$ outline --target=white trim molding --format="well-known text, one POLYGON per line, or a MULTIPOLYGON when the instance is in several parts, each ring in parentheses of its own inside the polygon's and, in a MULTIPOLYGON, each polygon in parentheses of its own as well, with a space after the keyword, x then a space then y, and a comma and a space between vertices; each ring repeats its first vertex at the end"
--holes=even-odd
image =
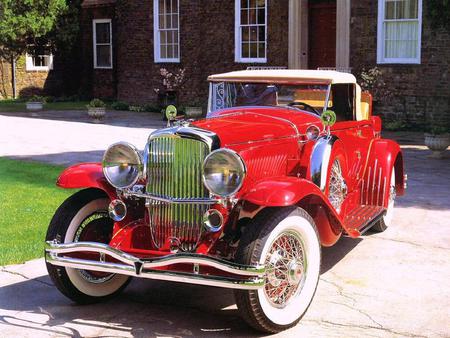
POLYGON ((179 19, 180 13, 179 0, 169 0, 170 8, 166 8, 166 1, 164 1, 164 7, 160 16, 159 0, 153 0, 153 16, 154 48, 154 63, 179 63, 180 61, 181 50, 180 39, 180 23, 179 19), (161 16, 165 19, 162 28, 160 24, 160 17, 161 16), (164 48, 164 54, 163 56, 160 49, 164 48))
POLYGON ((248 1, 248 7, 243 9, 241 7, 241 0, 235 0, 235 63, 267 63, 267 51, 268 15, 267 17, 268 9, 268 1, 264 0, 264 23, 258 23, 258 11, 262 10, 262 7, 250 8, 250 1, 248 1), (242 43, 242 29, 248 29, 249 49, 248 53, 251 53, 250 44, 256 44, 256 57, 250 56, 243 56, 242 43), (241 20, 242 10, 246 11, 247 17, 247 22, 242 24, 241 20), (261 44, 264 44, 264 57, 259 57, 259 49, 261 44), (250 11, 255 12, 255 23, 250 22, 250 11), (260 39, 260 28, 264 28, 264 35, 263 39, 260 39), (251 36, 250 30, 252 30, 254 35, 256 36, 256 40, 253 40, 251 36))
POLYGON ((33 60, 33 56, 32 55, 26 54, 25 58, 26 60, 26 64, 25 62, 26 67, 26 71, 40 71, 47 72, 53 69, 53 56, 52 54, 46 55, 41 55, 39 56, 47 57, 49 58, 47 66, 36 66, 33 60))
POLYGON ((112 39, 112 20, 110 19, 93 19, 92 23, 93 27, 93 63, 94 69, 112 69, 113 67, 113 49, 112 44, 113 46, 112 39), (110 63, 109 66, 99 65, 98 66, 97 51, 97 46, 109 46, 110 63), (97 43, 97 24, 103 24, 108 22, 109 26, 109 42, 105 42, 97 43))
MULTIPOLYGON (((393 15, 397 17, 393 19, 386 19, 386 4, 390 3, 391 6, 396 6, 400 2, 404 2, 406 1, 394 0, 378 0, 378 15, 377 38, 377 64, 421 64, 421 47, 422 25, 422 0, 408 0, 411 1, 417 1, 417 18, 397 18, 402 16, 393 15), (401 24, 416 23, 416 31, 413 33, 417 35, 409 41, 415 41, 416 44, 415 49, 415 56, 407 57, 403 56, 391 57, 386 56, 386 26, 390 23, 399 23, 401 24)), ((392 40, 395 41, 409 40, 404 38, 401 40, 392 40)), ((394 12, 396 13, 398 7, 395 7, 394 12)))

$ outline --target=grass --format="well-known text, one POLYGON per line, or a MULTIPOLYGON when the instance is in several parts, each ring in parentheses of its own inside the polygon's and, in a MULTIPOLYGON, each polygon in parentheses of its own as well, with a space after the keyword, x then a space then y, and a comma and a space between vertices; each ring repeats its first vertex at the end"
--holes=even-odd
POLYGON ((19 161, 0 158, 0 266, 19 263, 43 256, 43 245, 48 225, 56 209, 73 191, 57 188, 55 184, 57 178, 63 167, 31 162, 19 161))
MULTIPOLYGON (((44 110, 62 110, 60 111, 67 110, 86 110, 86 105, 90 102, 86 101, 68 101, 66 102, 50 102, 44 104, 44 110)), ((16 100, 0 100, 0 112, 26 112, 26 103, 22 101, 16 100)))

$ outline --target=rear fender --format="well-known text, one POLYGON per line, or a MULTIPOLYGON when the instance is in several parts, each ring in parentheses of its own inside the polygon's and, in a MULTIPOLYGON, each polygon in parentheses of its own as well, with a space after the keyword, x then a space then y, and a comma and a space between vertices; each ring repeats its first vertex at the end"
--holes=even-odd
POLYGON ((361 184, 361 198, 362 204, 379 205, 387 206, 389 198, 389 188, 392 168, 395 168, 396 188, 396 194, 400 196, 405 194, 405 186, 404 169, 403 156, 399 145, 394 141, 386 139, 379 139, 373 141, 365 170, 364 178, 361 184))
POLYGON ((265 207, 281 207, 297 205, 305 209, 313 218, 318 229, 322 245, 327 246, 333 245, 340 237, 342 229, 345 229, 351 237, 356 237, 360 234, 355 233, 353 229, 347 228, 326 197, 322 192, 319 187, 310 181, 293 177, 277 177, 258 182, 248 193, 243 196, 243 200, 247 201, 253 204, 265 207))
POLYGON ((62 188, 67 189, 96 188, 103 190, 110 198, 112 200, 117 198, 116 189, 108 183, 103 173, 101 163, 84 163, 72 166, 64 170, 57 179, 56 185, 62 188))

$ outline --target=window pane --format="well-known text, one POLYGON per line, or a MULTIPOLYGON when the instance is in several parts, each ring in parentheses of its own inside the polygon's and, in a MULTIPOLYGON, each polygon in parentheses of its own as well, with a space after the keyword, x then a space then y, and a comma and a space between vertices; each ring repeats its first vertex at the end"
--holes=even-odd
POLYGON ((396 11, 396 1, 386 1, 385 6, 385 19, 395 19, 396 17, 395 13, 396 11))
POLYGON ((256 8, 256 0, 249 0, 249 7, 252 8, 256 8))
POLYGON ((247 43, 242 43, 241 45, 242 53, 242 57, 244 58, 248 58, 249 56, 249 44, 247 43))
POLYGON ((257 7, 265 7, 265 0, 257 0, 256 3, 257 7))
POLYGON ((99 43, 110 43, 110 23, 96 23, 96 42, 99 43))
POLYGON ((161 44, 160 47, 160 57, 163 58, 167 58, 167 51, 166 46, 165 44, 161 44))
POLYGON ((248 10, 241 10, 241 25, 247 25, 248 23, 248 14, 249 16, 248 10))
POLYGON ((108 45, 97 45, 96 49, 97 55, 97 66, 100 67, 112 67, 111 63, 110 46, 108 45))
POLYGON ((253 58, 257 58, 258 56, 258 44, 256 43, 251 43, 250 46, 250 57, 253 58))
POLYGON ((413 19, 417 18, 417 1, 419 0, 406 0, 404 1, 399 1, 397 4, 397 18, 400 19, 413 19))
POLYGON ((159 28, 161 29, 165 29, 167 26, 167 19, 165 15, 159 15, 159 28))
POLYGON ((259 44, 259 48, 258 57, 260 58, 264 58, 266 57, 265 48, 265 43, 259 43, 258 46, 259 44))
POLYGON ((418 22, 385 22, 385 58, 417 58, 418 29, 418 22))
POLYGON ((257 23, 260 24, 265 24, 265 10, 264 8, 262 9, 258 9, 257 19, 257 23))
POLYGON ((265 26, 261 26, 259 27, 258 28, 258 41, 265 41, 266 37, 265 36, 265 26))
POLYGON ((242 39, 241 37, 242 42, 245 42, 250 41, 250 28, 248 27, 242 27, 242 39))
POLYGON ((248 0, 241 0, 241 8, 248 8, 248 0))
POLYGON ((160 43, 162 44, 166 44, 168 41, 167 35, 167 31, 160 31, 160 43))
POLYGON ((250 28, 250 41, 257 41, 257 32, 258 30, 256 26, 250 28))
POLYGON ((249 24, 257 24, 256 13, 256 9, 250 9, 249 12, 249 24))

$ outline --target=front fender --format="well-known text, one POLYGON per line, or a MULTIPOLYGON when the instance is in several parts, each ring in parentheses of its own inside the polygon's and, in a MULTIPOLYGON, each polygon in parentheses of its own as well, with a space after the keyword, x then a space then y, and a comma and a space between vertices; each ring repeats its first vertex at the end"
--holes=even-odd
POLYGON ((359 233, 346 226, 329 201, 317 185, 308 180, 294 177, 275 177, 266 180, 260 181, 242 197, 242 199, 256 205, 267 207, 282 207, 294 205, 298 205, 305 209, 309 210, 318 227, 323 246, 329 246, 335 243, 340 235, 339 229, 345 229, 351 237, 358 237, 359 233))
POLYGON ((111 199, 115 199, 117 196, 115 188, 108 183, 103 173, 101 163, 82 163, 70 167, 64 170, 57 179, 56 185, 62 188, 68 189, 97 188, 103 190, 111 199))

